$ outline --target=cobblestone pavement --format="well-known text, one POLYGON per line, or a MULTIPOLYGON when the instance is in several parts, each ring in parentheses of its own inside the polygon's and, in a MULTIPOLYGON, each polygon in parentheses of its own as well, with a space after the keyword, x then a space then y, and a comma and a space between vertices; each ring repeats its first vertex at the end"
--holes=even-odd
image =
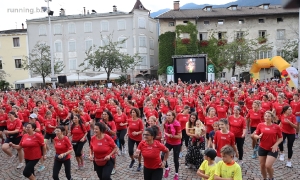
MULTIPOLYGON (((282 162, 278 160, 274 163, 275 177, 276 180, 287 180, 300 179, 300 159, 300 140, 296 140, 294 144, 294 154, 292 160, 293 168, 289 168, 285 167, 286 161, 282 162)), ((258 180, 262 179, 259 168, 259 164, 258 159, 251 159, 251 155, 252 151, 250 148, 251 141, 249 135, 247 135, 246 140, 244 147, 245 152, 244 155, 244 164, 242 165, 243 179, 246 180, 258 180)), ((117 156, 117 168, 116 174, 112 175, 112 180, 143 180, 143 172, 136 172, 137 162, 132 169, 128 168, 130 161, 130 159, 127 154, 123 156, 117 156)), ((8 164, 8 157, 0 149, 0 160, 1 158, 0 167, 0 180, 20 180, 25 179, 22 174, 23 169, 16 169, 17 163, 17 157, 12 164, 8 164)), ((76 180, 89 180, 98 179, 97 175, 93 170, 92 163, 86 159, 85 163, 85 168, 82 170, 74 170, 77 165, 73 156, 72 158, 72 177, 76 180)), ((192 169, 185 169, 184 162, 184 157, 180 159, 180 163, 179 176, 180 180, 188 180, 201 179, 196 176, 196 170, 192 169)), ((41 172, 36 172, 37 179, 43 180, 52 179, 52 175, 53 157, 47 159, 45 163, 46 168, 41 172)), ((173 155, 172 152, 168 161, 170 165, 171 169, 170 174, 168 179, 173 179, 174 174, 173 155)), ((65 180, 64 170, 62 167, 60 174, 60 179, 65 180)), ((84 151, 87 155, 88 151, 88 146, 89 145, 85 144, 84 151)), ((36 167, 36 169, 39 167, 39 163, 36 167)), ((286 156, 287 158, 287 152, 285 152, 286 156)), ((285 144, 285 150, 286 148, 286 142, 285 144)))

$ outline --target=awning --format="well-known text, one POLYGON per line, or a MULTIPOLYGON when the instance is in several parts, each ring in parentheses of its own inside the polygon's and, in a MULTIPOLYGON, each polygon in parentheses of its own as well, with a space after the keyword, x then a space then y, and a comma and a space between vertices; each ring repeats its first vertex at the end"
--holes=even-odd
MULTIPOLYGON (((90 80, 107 80, 107 74, 105 73, 103 74, 101 74, 90 78, 90 80)), ((110 75, 110 79, 109 77, 110 80, 119 79, 121 75, 120 74, 116 74, 112 73, 110 75)))

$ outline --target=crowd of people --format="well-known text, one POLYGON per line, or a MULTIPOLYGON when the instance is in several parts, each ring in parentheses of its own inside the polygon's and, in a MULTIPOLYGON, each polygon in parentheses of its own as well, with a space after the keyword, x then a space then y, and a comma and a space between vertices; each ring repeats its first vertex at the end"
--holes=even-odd
POLYGON ((17 170, 25 166, 23 174, 27 179, 35 180, 35 167, 40 161, 39 171, 43 171, 46 158, 53 158, 54 163, 52 178, 57 180, 63 164, 67 180, 72 179, 71 168, 82 170, 85 166, 85 157, 90 160, 100 180, 109 180, 118 169, 117 156, 126 155, 130 157, 129 168, 133 168, 136 162, 136 171, 143 171, 145 180, 159 180, 163 178, 168 178, 171 168, 168 163, 170 151, 173 151, 173 158, 175 169, 174 180, 178 180, 180 170, 179 159, 184 157, 185 168, 191 168, 198 169, 197 175, 206 180, 220 180, 225 179, 242 180, 241 167, 243 163, 243 148, 247 133, 251 137, 253 150, 252 159, 259 159, 261 174, 264 180, 274 180, 274 174, 273 166, 278 156, 280 161, 285 161, 284 148, 284 142, 288 141, 287 145, 288 157, 286 163, 286 167, 292 167, 293 143, 298 137, 300 118, 300 104, 298 90, 282 82, 271 81, 252 84, 248 83, 224 83, 218 82, 185 84, 179 80, 178 84, 173 83, 165 84, 156 83, 146 84, 141 88, 135 85, 115 86, 110 88, 80 87, 49 89, 33 89, 4 92, 0 92, 0 137, 2 141, 2 150, 9 157, 8 162, 12 162, 18 157, 17 170), (78 162, 76 167, 71 167, 71 155, 78 162), (88 144, 88 153, 83 147, 88 144), (12 149, 16 149, 17 155, 13 154, 12 149))

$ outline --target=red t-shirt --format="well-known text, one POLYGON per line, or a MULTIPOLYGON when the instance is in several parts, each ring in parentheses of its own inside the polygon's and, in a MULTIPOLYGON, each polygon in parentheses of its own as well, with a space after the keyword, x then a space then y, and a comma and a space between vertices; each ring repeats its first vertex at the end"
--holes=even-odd
POLYGON ((30 122, 29 121, 29 119, 30 113, 28 109, 23 109, 25 110, 19 110, 19 113, 21 113, 23 118, 23 122, 26 123, 30 122))
POLYGON ((152 110, 148 109, 145 113, 145 115, 147 118, 147 119, 151 116, 156 116, 154 117, 158 118, 158 112, 156 110, 152 110))
POLYGON ((285 103, 279 104, 278 102, 274 102, 276 103, 273 103, 273 108, 275 109, 276 113, 276 115, 280 121, 280 119, 282 110, 284 106, 289 105, 285 103))
POLYGON ((264 112, 272 110, 272 106, 271 102, 268 101, 264 102, 266 101, 262 101, 261 104, 261 106, 264 111, 264 112))
MULTIPOLYGON (((105 124, 109 127, 111 131, 116 132, 117 132, 115 122, 113 121, 109 121, 105 122, 102 120, 99 121, 105 124)), ((117 139, 117 136, 115 135, 111 135, 107 130, 105 133, 110 136, 111 136, 112 139, 115 140, 117 139)))
POLYGON ((291 101, 290 104, 292 109, 292 113, 296 116, 300 116, 300 114, 298 114, 296 115, 295 113, 300 111, 299 106, 300 108, 300 101, 296 101, 295 103, 295 101, 291 101))
POLYGON ((85 126, 82 124, 82 126, 78 125, 76 127, 76 125, 73 127, 71 127, 72 141, 77 142, 81 140, 84 136, 87 131, 86 130, 85 126))
POLYGON ((223 118, 227 118, 227 115, 228 107, 224 105, 225 106, 217 105, 216 107, 216 111, 219 119, 223 118))
POLYGON ((56 127, 57 126, 57 122, 56 119, 45 119, 44 123, 46 128, 46 133, 48 134, 52 134, 55 129, 56 128, 52 128, 48 127, 50 125, 56 127))
POLYGON ((290 124, 285 121, 285 119, 287 119, 293 123, 293 124, 297 125, 296 116, 292 115, 290 115, 286 117, 283 115, 282 114, 281 119, 280 123, 281 121, 280 127, 281 125, 281 131, 287 134, 296 134, 296 129, 291 126, 290 124))
POLYGON ((248 112, 248 113, 246 118, 250 118, 250 127, 257 127, 258 124, 262 122, 262 112, 259 110, 255 112, 253 109, 250 109, 248 112))
POLYGON ((102 116, 103 110, 104 112, 104 107, 102 106, 98 107, 96 107, 94 113, 95 111, 95 118, 101 118, 102 116))
POLYGON ((62 120, 66 119, 69 113, 67 108, 62 109, 64 110, 60 110, 58 109, 56 110, 57 114, 57 116, 58 116, 60 120, 62 120))
POLYGON ((229 116, 228 121, 229 119, 230 131, 231 132, 233 133, 235 137, 237 137, 241 138, 243 133, 243 129, 246 129, 246 122, 244 117, 240 116, 237 118, 236 118, 232 115, 233 116, 229 116))
POLYGON ((7 122, 8 118, 8 115, 5 113, 2 114, 0 114, 0 122, 3 121, 6 121, 4 122, 2 123, 0 123, 0 125, 1 126, 7 126, 6 120, 7 122))
POLYGON ((175 107, 175 111, 177 114, 182 112, 182 111, 184 107, 183 105, 176 105, 175 107))
MULTIPOLYGON (((169 134, 176 135, 180 134, 181 132, 181 127, 180 123, 176 120, 174 120, 173 123, 166 122, 164 125, 165 132, 169 134)), ((181 144, 181 139, 173 138, 169 137, 165 137, 166 139, 166 143, 170 144, 171 145, 177 145, 181 144)))
POLYGON ((118 130, 122 130, 127 128, 127 126, 120 126, 121 123, 127 123, 127 117, 123 112, 121 115, 115 114, 114 116, 114 120, 116 125, 116 129, 118 130))
POLYGON ((217 155, 219 157, 221 157, 220 151, 222 147, 224 147, 226 145, 234 146, 235 144, 235 137, 233 133, 231 132, 230 132, 226 134, 224 134, 219 130, 220 131, 216 131, 214 138, 214 143, 216 147, 217 155))
MULTIPOLYGON (((101 140, 97 139, 97 138, 95 134, 91 139, 90 146, 91 149, 94 153, 94 157, 97 159, 102 159, 111 153, 116 146, 116 145, 114 141, 109 135, 105 134, 103 138, 101 140)), ((113 153, 112 158, 114 158, 114 154, 113 153)))
POLYGON ((157 141, 153 141, 153 144, 149 144, 145 141, 144 140, 140 142, 137 148, 139 150, 140 150, 144 160, 144 166, 149 169, 157 169, 161 167, 162 160, 161 160, 160 156, 160 152, 167 152, 168 150, 163 144, 157 141))
POLYGON ((256 134, 259 135, 262 133, 263 133, 262 137, 261 137, 259 146, 264 149, 270 151, 272 150, 272 146, 276 143, 277 139, 282 137, 282 133, 280 128, 278 125, 274 124, 269 125, 269 126, 264 123, 259 123, 256 129, 256 134))
POLYGON ((176 120, 180 122, 181 127, 181 131, 184 130, 185 130, 186 123, 190 120, 189 119, 190 115, 189 114, 185 114, 181 113, 177 115, 176 120))
POLYGON ((202 108, 204 107, 197 107, 196 109, 198 117, 199 120, 203 122, 204 122, 205 117, 203 113, 206 111, 202 108))
POLYGON ((128 120, 128 134, 129 138, 131 138, 133 140, 137 141, 141 141, 142 139, 142 134, 141 134, 134 136, 133 137, 132 132, 137 132, 142 131, 143 133, 144 129, 143 121, 140 119, 135 120, 135 121, 131 118, 129 119, 128 120))
MULTIPOLYGON (((56 152, 56 154, 61 155, 59 154, 65 153, 70 150, 74 150, 73 149, 72 145, 68 137, 66 136, 65 136, 61 139, 60 139, 56 137, 54 139, 54 145, 56 152)), ((66 156, 66 160, 71 158, 71 155, 69 154, 66 156)))
POLYGON ((24 134, 21 140, 19 145, 23 148, 24 152, 24 158, 27 160, 36 160, 41 158, 42 157, 42 153, 41 146, 43 146, 45 145, 44 141, 44 137, 41 134, 37 133, 32 134, 34 135, 24 134))
POLYGON ((218 117, 215 116, 211 118, 209 117, 205 117, 204 122, 206 126, 206 133, 210 133, 213 129, 213 126, 214 122, 218 121, 218 117))
POLYGON ((90 115, 87 113, 85 113, 79 117, 83 118, 82 119, 85 125, 86 131, 90 131, 90 123, 89 123, 91 120, 90 115))
POLYGON ((19 136, 22 134, 23 130, 21 121, 18 119, 13 120, 15 121, 7 120, 7 130, 9 131, 13 131, 17 129, 19 130, 19 132, 15 134, 19 134, 19 136))

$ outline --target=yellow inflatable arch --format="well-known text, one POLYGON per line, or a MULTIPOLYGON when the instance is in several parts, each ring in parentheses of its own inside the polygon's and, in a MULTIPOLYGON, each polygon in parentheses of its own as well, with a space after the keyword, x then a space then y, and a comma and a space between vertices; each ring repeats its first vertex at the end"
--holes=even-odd
POLYGON ((262 67, 263 68, 267 68, 276 67, 280 72, 282 77, 286 79, 290 87, 295 87, 295 84, 290 80, 288 72, 285 70, 290 67, 290 64, 284 60, 281 56, 276 56, 272 58, 271 58, 256 60, 255 59, 254 63, 251 68, 249 74, 250 72, 251 77, 251 81, 254 82, 257 80, 259 80, 259 73, 262 67))

